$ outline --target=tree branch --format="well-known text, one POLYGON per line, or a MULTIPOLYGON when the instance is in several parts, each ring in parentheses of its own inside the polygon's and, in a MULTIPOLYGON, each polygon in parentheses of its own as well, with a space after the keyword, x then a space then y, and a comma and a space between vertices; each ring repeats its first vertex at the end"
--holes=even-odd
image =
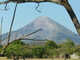
POLYGON ((21 40, 21 39, 25 37, 33 34, 37 32, 42 30, 43 29, 38 29, 40 30, 37 30, 28 34, 25 35, 19 38, 14 40, 6 45, 3 49, 1 53, 1 55, 4 55, 5 50, 8 46, 10 44, 15 41, 21 40))
POLYGON ((74 12, 72 8, 68 2, 68 0, 62 0, 61 5, 63 5, 67 11, 75 27, 79 35, 80 35, 80 24, 77 18, 75 13, 74 12))
POLYGON ((4 2, 0 2, 0 4, 4 4, 12 2, 15 3, 20 3, 33 2, 52 2, 57 4, 61 4, 60 1, 61 0, 8 0, 4 2))
POLYGON ((13 16, 11 24, 9 33, 8 38, 8 40, 7 45, 9 43, 11 32, 14 20, 16 12, 17 6, 18 3, 17 2, 15 7, 13 16))

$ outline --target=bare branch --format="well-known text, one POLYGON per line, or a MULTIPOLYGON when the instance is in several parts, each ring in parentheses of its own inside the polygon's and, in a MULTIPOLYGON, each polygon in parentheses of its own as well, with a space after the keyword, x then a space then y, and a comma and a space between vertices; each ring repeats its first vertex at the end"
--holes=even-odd
POLYGON ((48 41, 45 39, 46 40, 39 39, 35 39, 25 38, 21 38, 23 39, 19 39, 13 40, 13 41, 8 44, 10 44, 15 41, 26 40, 38 41, 48 41))
POLYGON ((9 33, 8 38, 8 40, 7 45, 9 43, 11 32, 14 21, 15 16, 18 3, 16 3, 16 4, 13 16, 11 24, 9 33))
MULTIPOLYGON (((17 39, 14 40, 23 40, 27 39, 28 41, 28 38, 23 38, 25 37, 33 34, 43 29, 38 29, 40 30, 37 30, 28 34, 25 35, 17 39)), ((1 42, 5 40, 9 38, 7 37, 3 39, 0 41, 1 42)), ((16 36, 18 32, 19 31, 17 31, 16 36)), ((29 40, 31 40, 30 38, 29 40)), ((12 36, 12 35, 11 34, 11 36, 12 36)), ((34 37, 34 39, 35 39, 35 38, 34 37)), ((33 40, 33 39, 32 38, 32 40, 33 40)))
MULTIPOLYGON (((6 38, 3 38, 0 42, 4 41, 4 40, 8 39, 8 37, 4 37, 6 38)), ((10 36, 12 36, 11 34, 10 36)))
POLYGON ((5 50, 8 46, 10 44, 15 41, 18 41, 25 37, 33 34, 37 32, 42 30, 43 29, 38 29, 40 30, 37 30, 28 34, 25 35, 19 38, 14 40, 6 45, 3 49, 1 53, 1 55, 4 55, 5 50))
POLYGON ((42 40, 44 39, 33 39, 27 38, 23 38, 19 40, 27 40, 38 41, 46 41, 46 39, 42 40))
POLYGON ((25 35, 18 39, 18 40, 30 35, 31 35, 37 32, 42 30, 43 29, 38 29, 40 30, 37 30, 26 35, 25 35))

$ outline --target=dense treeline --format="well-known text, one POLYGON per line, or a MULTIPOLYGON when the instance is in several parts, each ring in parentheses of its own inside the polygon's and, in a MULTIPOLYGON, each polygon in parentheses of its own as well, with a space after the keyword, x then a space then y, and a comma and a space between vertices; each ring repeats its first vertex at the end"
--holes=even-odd
MULTIPOLYGON (((12 58, 12 52, 13 54, 13 55, 24 56, 27 58, 48 58, 55 57, 59 58, 60 57, 64 57, 66 53, 67 54, 70 55, 74 53, 78 53, 76 54, 80 56, 80 45, 75 45, 74 42, 69 39, 66 40, 66 41, 60 44, 58 44, 53 41, 49 40, 47 41, 43 44, 38 46, 26 44, 24 42, 20 41, 16 41, 9 45, 7 49, 6 50, 4 56, 5 54, 8 58, 12 58)), ((1 51, 4 46, 0 46, 0 53, 1 51)))

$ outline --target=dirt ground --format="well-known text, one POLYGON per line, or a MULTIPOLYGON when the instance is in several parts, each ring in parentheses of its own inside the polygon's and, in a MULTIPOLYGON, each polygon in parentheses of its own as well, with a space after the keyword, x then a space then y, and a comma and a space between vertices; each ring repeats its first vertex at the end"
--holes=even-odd
MULTIPOLYGON (((55 58, 53 59, 49 58, 51 59, 25 59, 28 60, 65 60, 63 59, 59 59, 55 58)), ((0 59, 1 60, 12 60, 14 59, 9 59, 3 58, 5 59, 1 58, 0 59)), ((65 59, 68 60, 80 60, 80 59, 65 59)), ((24 59, 20 59, 18 60, 22 60, 24 59)))

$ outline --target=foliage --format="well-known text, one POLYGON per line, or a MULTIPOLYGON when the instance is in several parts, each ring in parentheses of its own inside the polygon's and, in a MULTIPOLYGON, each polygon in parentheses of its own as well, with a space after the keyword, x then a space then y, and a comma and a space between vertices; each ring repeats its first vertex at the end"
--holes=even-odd
POLYGON ((74 42, 72 41, 68 38, 66 41, 60 44, 59 43, 59 47, 64 47, 62 48, 66 47, 67 48, 74 47, 74 42))
POLYGON ((14 42, 8 46, 5 52, 5 54, 7 57, 11 56, 11 52, 17 55, 21 55, 22 54, 21 47, 25 45, 25 43, 21 41, 16 41, 14 42))
MULTIPOLYGON (((46 58, 51 57, 49 58, 55 57, 59 57, 60 55, 65 56, 66 52, 69 56, 70 55, 74 53, 77 53, 80 57, 80 45, 76 46, 78 45, 74 45, 74 42, 69 39, 66 40, 66 41, 60 44, 57 44, 53 41, 49 40, 44 43, 45 44, 38 46, 40 45, 36 46, 32 46, 28 44, 23 43, 25 42, 20 41, 16 41, 9 45, 5 52, 5 54, 7 57, 11 57, 11 52, 15 53, 13 54, 24 56, 28 58, 36 57, 37 58, 46 58)), ((3 46, 1 46, 0 49, 1 52, 3 46)))
POLYGON ((66 40, 66 41, 58 45, 59 48, 57 49, 60 53, 61 52, 62 55, 66 55, 64 54, 68 53, 66 54, 70 55, 77 50, 76 49, 74 46, 74 42, 70 40, 70 38, 69 38, 67 39, 66 40))
POLYGON ((45 42, 45 47, 48 49, 53 49, 58 47, 56 43, 54 41, 48 40, 49 41, 45 42))
POLYGON ((78 51, 77 54, 78 55, 80 56, 80 51, 78 51))
POLYGON ((14 45, 16 44, 25 45, 25 43, 21 41, 15 41, 11 43, 14 45))
POLYGON ((0 54, 1 52, 3 47, 4 46, 0 45, 0 54))
POLYGON ((54 57, 58 57, 60 53, 56 50, 58 49, 52 49, 54 50, 49 50, 48 53, 48 57, 52 57, 50 58, 54 57))
POLYGON ((21 47, 21 52, 22 54, 20 55, 26 56, 28 58, 32 58, 33 57, 32 52, 32 48, 34 47, 30 47, 27 43, 27 45, 21 47))
POLYGON ((80 56, 80 45, 78 47, 77 45, 75 52, 78 53, 76 54, 80 56))
POLYGON ((44 47, 36 47, 32 49, 32 51, 33 55, 39 58, 42 58, 45 52, 45 51, 44 47))
POLYGON ((0 45, 0 49, 1 48, 4 46, 0 45))

